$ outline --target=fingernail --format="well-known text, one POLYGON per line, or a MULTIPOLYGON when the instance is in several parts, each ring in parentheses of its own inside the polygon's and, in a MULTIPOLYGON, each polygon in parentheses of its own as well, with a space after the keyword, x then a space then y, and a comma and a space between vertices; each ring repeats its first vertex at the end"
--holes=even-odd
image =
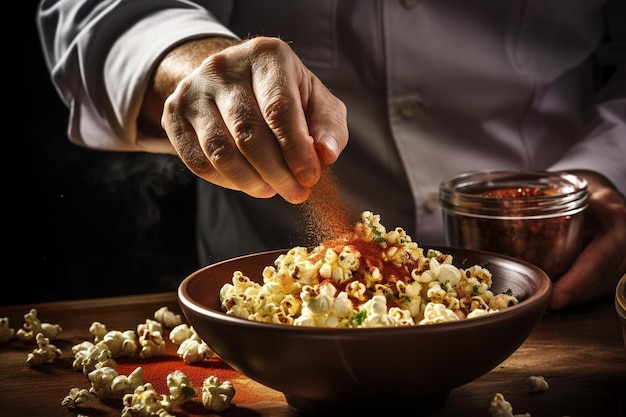
POLYGON ((339 147, 334 137, 333 137, 329 135, 323 135, 323 136, 319 138, 318 143, 319 144, 323 146, 326 150, 326 151, 331 153, 333 158, 337 158, 339 154, 339 147))

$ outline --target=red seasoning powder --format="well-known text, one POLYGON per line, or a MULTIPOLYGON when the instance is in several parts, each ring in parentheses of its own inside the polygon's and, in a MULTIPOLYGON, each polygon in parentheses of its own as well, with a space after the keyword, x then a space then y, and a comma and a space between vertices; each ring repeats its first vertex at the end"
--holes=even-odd
MULTIPOLYGON (((209 412, 202 404, 202 388, 204 380, 213 375, 217 377, 221 382, 230 381, 235 389, 235 395, 232 400, 233 407, 225 412, 232 416, 249 415, 249 410, 243 414, 237 413, 237 406, 243 407, 263 402, 284 402, 283 394, 242 377, 240 373, 233 369, 216 355, 211 358, 192 364, 186 364, 177 354, 178 346, 169 341, 169 330, 166 330, 165 335, 167 341, 164 354, 151 358, 143 359, 136 357, 126 357, 116 358, 117 365, 117 372, 121 375, 130 375, 138 366, 143 368, 143 382, 151 384, 156 392, 161 395, 169 395, 170 391, 167 385, 167 375, 177 370, 183 372, 189 379, 196 390, 198 395, 180 407, 175 407, 171 413, 179 417, 204 417, 218 414, 209 412)), ((111 404, 120 406, 121 402, 111 401, 111 404)))
POLYGON ((330 166, 327 165, 322 167, 322 173, 319 181, 312 189, 310 197, 303 205, 305 215, 307 240, 309 245, 315 246, 324 241, 331 240, 339 236, 344 233, 351 231, 353 223, 347 207, 342 200, 337 185, 337 180, 332 171, 330 166))

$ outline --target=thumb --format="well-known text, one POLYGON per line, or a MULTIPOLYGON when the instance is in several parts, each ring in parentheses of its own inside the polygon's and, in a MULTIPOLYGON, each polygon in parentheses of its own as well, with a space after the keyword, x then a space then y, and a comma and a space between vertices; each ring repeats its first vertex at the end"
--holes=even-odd
POLYGON ((347 110, 345 104, 328 90, 321 82, 318 78, 311 74, 312 84, 311 93, 306 108, 306 117, 309 128, 309 132, 313 139, 316 152, 321 164, 328 165, 334 163, 347 144, 349 134, 347 124, 347 110))

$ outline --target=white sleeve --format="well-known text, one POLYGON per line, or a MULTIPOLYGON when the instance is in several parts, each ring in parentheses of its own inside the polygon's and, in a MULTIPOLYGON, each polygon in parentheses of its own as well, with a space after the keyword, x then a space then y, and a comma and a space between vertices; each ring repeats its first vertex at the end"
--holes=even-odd
POLYGON ((622 194, 626 195, 626 55, 626 26, 623 19, 626 15, 626 2, 614 1, 611 5, 612 9, 607 8, 607 21, 609 36, 598 48, 597 57, 598 64, 602 67, 607 69, 608 74, 604 84, 598 91, 594 98, 594 104, 586 118, 584 135, 580 141, 567 151, 551 169, 562 170, 587 169, 603 173, 619 190, 622 194))
POLYGON ((174 153, 171 143, 165 138, 147 136, 138 131, 136 122, 147 83, 156 62, 174 45, 190 38, 208 35, 236 36, 221 23, 216 16, 225 19, 230 9, 228 1, 210 2, 219 5, 213 13, 198 3, 182 0, 66 0, 52 1, 42 0, 37 13, 37 25, 44 55, 55 88, 69 109, 68 134, 70 141, 78 145, 102 150, 139 151, 166 153, 174 153))

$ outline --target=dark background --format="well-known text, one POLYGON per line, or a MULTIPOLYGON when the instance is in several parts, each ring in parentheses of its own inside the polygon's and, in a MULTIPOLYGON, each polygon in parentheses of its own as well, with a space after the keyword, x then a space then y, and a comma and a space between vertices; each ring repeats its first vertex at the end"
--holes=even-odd
POLYGON ((70 143, 66 135, 68 111, 54 90, 44 63, 35 23, 36 0, 18 4, 23 37, 18 33, 16 54, 5 53, 5 91, 11 91, 4 104, 9 111, 5 119, 4 154, 5 188, 2 199, 5 209, 4 276, 0 290, 0 305, 24 304, 45 301, 103 297, 115 295, 175 291, 180 281, 198 267, 195 249, 195 178, 176 156, 97 151, 81 148, 70 143))

